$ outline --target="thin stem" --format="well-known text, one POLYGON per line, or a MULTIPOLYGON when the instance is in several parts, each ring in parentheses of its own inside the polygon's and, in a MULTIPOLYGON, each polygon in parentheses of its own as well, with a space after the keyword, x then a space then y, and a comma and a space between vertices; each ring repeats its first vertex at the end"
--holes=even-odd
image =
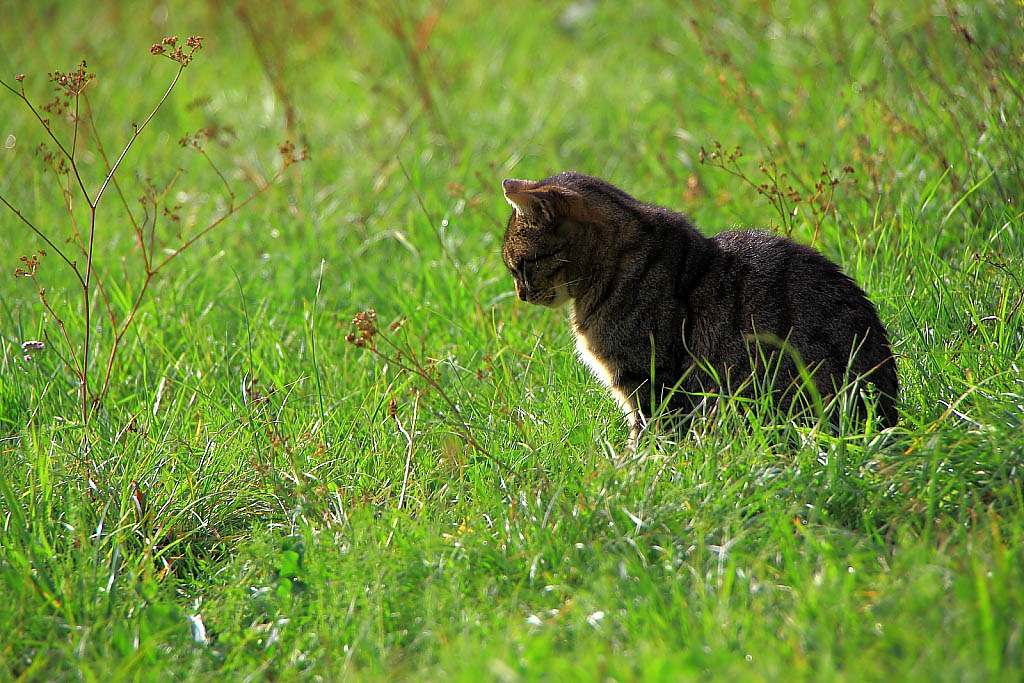
MULTIPOLYGON (((90 287, 95 240, 96 218, 97 208, 105 190, 134 142, 166 101, 185 67, 181 64, 165 92, 141 125, 133 124, 133 133, 118 158, 108 172, 94 199, 90 200, 90 224, 85 282, 83 286, 85 324, 83 354, 82 395, 82 411, 84 424, 88 425, 89 411, 88 392, 89 356, 91 337, 91 291, 90 287)), ((129 324, 141 298, 141 293, 127 320, 129 324)), ((105 378, 103 386, 104 392, 109 383, 109 373, 105 378)), ((147 275, 147 280, 151 277, 151 273, 147 275)), ((74 160, 71 167, 75 168, 74 160)))
POLYGON ((55 320, 61 332, 64 341, 69 350, 69 354, 75 364, 73 364, 62 358, 67 366, 81 379, 82 373, 81 367, 78 364, 78 359, 74 351, 74 347, 67 333, 63 320, 56 313, 50 305, 45 295, 45 289, 41 287, 33 274, 28 275, 37 288, 39 297, 44 307, 55 320))
MULTIPOLYGON (((324 258, 321 261, 317 287, 315 295, 313 307, 310 317, 310 340, 314 375, 316 380, 319 405, 320 419, 320 428, 326 432, 326 425, 322 386, 321 385, 320 371, 317 360, 316 345, 316 332, 315 327, 316 315, 320 294, 325 263, 324 258)), ((331 446, 328 441, 327 446, 331 446)))
POLYGON ((134 142, 166 101, 184 69, 184 65, 180 65, 170 84, 163 95, 150 113, 146 118, 141 125, 134 125, 134 131, 117 160, 109 171, 94 200, 90 201, 94 209, 99 202, 108 184, 116 172, 117 169, 134 142))
POLYGON ((399 420, 397 414, 394 415, 394 419, 399 430, 406 438, 408 442, 408 447, 407 456, 404 469, 403 479, 398 505, 398 509, 402 509, 404 502, 411 465, 414 447, 414 439, 418 410, 419 393, 416 392, 413 403, 413 413, 409 430, 405 429, 399 420))
POLYGON ((396 157, 400 167, 424 215, 427 219, 436 238, 443 252, 453 267, 462 285, 465 286, 466 284, 461 271, 452 254, 447 247, 440 232, 436 227, 433 219, 430 213, 427 209, 412 179, 400 157, 396 157))
MULTIPOLYGON (((151 267, 152 261, 152 255, 146 262, 146 276, 129 312, 115 335, 109 355, 101 388, 97 396, 101 398, 106 395, 112 375, 113 365, 118 349, 140 306, 144 295, 156 274, 170 261, 201 237, 209 232, 226 219, 238 211, 271 186, 283 173, 290 164, 286 163, 264 186, 259 188, 243 202, 216 220, 204 229, 182 244, 155 267, 151 267)), ((164 198, 180 175, 182 169, 178 170, 159 197, 150 197, 154 207, 164 198)), ((154 211, 154 229, 159 212, 154 211)), ((151 243, 151 248, 155 242, 155 238, 151 243)))
MULTIPOLYGON (((74 212, 74 197, 70 187, 61 187, 61 191, 66 201, 66 208, 69 213, 69 218, 72 229, 72 239, 68 241, 77 245, 83 256, 87 256, 87 252, 78 227, 74 212)), ((108 316, 114 325, 114 313, 108 297, 107 296, 99 274, 95 272, 95 269, 90 262, 90 266, 96 276, 96 283, 102 297, 108 316)), ((70 177, 66 182, 70 185, 70 177)), ((56 175, 59 182, 60 176, 56 175)))
POLYGON ((234 209, 235 195, 225 177, 206 152, 205 149, 198 148, 199 153, 206 159, 210 166, 218 176, 228 192, 230 199, 230 208, 234 209))
POLYGON ((73 165, 76 151, 79 123, 79 101, 81 96, 80 92, 75 95, 75 110, 73 126, 73 139, 72 139, 70 160, 73 165))
POLYGON ((131 324, 152 279, 153 273, 148 273, 131 308, 114 337, 109 354, 102 385, 97 397, 101 399, 106 395, 112 374, 113 364, 122 339, 131 324))
POLYGON ((261 187, 237 206, 218 218, 205 228, 191 237, 169 254, 157 265, 152 269, 152 273, 156 274, 173 259, 199 239, 214 229, 225 220, 239 211, 254 199, 259 196, 272 186, 283 174, 290 164, 286 163, 261 187))
POLYGON ((391 357, 370 345, 366 346, 372 353, 394 365, 423 379, 441 398, 447 405, 452 414, 457 420, 462 434, 473 448, 487 460, 497 465, 508 474, 513 474, 512 468, 494 457, 476 441, 456 405, 432 376, 424 369, 416 358, 411 348, 404 350, 384 335, 377 335, 382 340, 397 352, 409 356, 414 361, 412 366, 405 364, 397 357, 391 357))
MULTIPOLYGON (((59 347, 51 342, 48 332, 44 328, 43 336, 47 343, 50 350, 56 355, 59 360, 77 376, 79 375, 79 370, 77 366, 77 357, 72 355, 72 359, 75 362, 70 361, 59 351, 59 347)), ((62 335, 66 336, 66 331, 59 325, 58 327, 61 329, 62 335)), ((65 339, 65 344, 69 343, 65 339)))
MULTIPOLYGON (((91 204, 90 209, 90 226, 87 256, 85 281, 83 285, 84 309, 84 329, 83 362, 81 381, 81 394, 83 425, 88 427, 89 411, 88 392, 89 354, 91 335, 91 294, 90 283, 93 270, 92 266, 96 219, 96 204, 91 204)), ((87 428, 83 433, 83 446, 88 432, 87 428)))
POLYGON ((12 205, 0 194, 0 201, 12 211, 18 218, 51 248, 54 252, 60 256, 75 274, 81 284, 84 285, 84 281, 75 263, 69 260, 67 256, 41 231, 17 209, 12 205))
MULTIPOLYGON (((110 171, 111 167, 108 156, 105 151, 105 148, 99 135, 88 96, 85 94, 86 113, 88 120, 88 127, 92 132, 93 139, 95 140, 97 148, 108 172, 110 171)), ((116 178, 112 178, 112 182, 120 197, 126 212, 132 225, 140 239, 140 244, 143 248, 144 256, 145 254, 144 245, 141 244, 141 231, 139 223, 135 218, 120 186, 116 178)))
POLYGON ((25 95, 23 89, 15 89, 2 79, 0 79, 0 85, 2 85, 22 100, 46 131, 52 140, 70 162, 81 190, 88 201, 89 195, 84 185, 84 183, 74 163, 74 158, 55 135, 47 121, 44 120, 25 95))

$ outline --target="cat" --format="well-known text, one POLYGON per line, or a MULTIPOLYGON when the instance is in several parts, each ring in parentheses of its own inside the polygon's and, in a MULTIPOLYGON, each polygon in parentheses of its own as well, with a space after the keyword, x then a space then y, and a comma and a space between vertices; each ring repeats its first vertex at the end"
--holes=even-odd
POLYGON ((612 392, 628 419, 632 446, 657 410, 686 416, 707 396, 751 393, 757 379, 771 387, 777 409, 790 407, 794 398, 813 396, 805 380, 809 371, 819 397, 835 396, 838 388, 849 387, 859 413, 865 413, 864 398, 857 389, 862 380, 875 386, 880 420, 887 427, 897 424, 898 376, 887 333, 867 295, 838 266, 813 248, 757 230, 729 230, 707 238, 683 214, 638 200, 606 181, 574 172, 564 172, 539 181, 505 179, 501 188, 513 210, 504 235, 502 254, 521 301, 553 308, 572 301, 571 323, 579 356, 612 392))

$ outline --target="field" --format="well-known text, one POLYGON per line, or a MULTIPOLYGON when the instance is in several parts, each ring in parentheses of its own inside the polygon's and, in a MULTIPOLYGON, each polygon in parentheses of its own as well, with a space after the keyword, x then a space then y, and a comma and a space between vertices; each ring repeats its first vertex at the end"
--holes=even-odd
POLYGON ((1024 116, 1024 6, 1019 2, 521 2, 210 2, 204 3, 13 3, 0 28, 0 308, 0 680, 242 679, 621 680, 1020 680, 1024 675, 1024 116), (839 419, 778 424, 764 402, 731 401, 694 419, 687 432, 651 435, 632 453, 618 407, 575 357, 566 313, 519 303, 499 252, 508 209, 499 190, 503 177, 539 178, 568 168, 603 177, 644 199, 685 211, 705 233, 756 225, 816 246, 864 286, 892 335, 902 384, 900 425, 888 431, 839 419))

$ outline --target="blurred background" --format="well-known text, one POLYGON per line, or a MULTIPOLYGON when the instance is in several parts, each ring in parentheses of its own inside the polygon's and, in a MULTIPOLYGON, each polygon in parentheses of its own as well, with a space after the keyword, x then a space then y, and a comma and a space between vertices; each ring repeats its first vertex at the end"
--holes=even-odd
MULTIPOLYGON (((203 35, 205 46, 128 160, 123 182, 149 177, 155 182, 183 165, 191 210, 200 211, 207 179, 174 142, 201 127, 213 130, 219 162, 243 181, 269 176, 277 145, 287 139, 308 146, 313 160, 293 173, 279 195, 229 229, 252 254, 281 255, 278 239, 303 241, 302 257, 315 266, 323 253, 340 269, 355 252, 370 269, 391 249, 430 248, 419 241, 417 188, 435 220, 449 219, 441 234, 470 262, 493 249, 506 215, 497 185, 506 174, 534 178, 571 168, 607 178, 643 198, 688 210, 706 230, 780 221, 753 188, 698 163, 699 149, 717 142, 744 150, 743 169, 758 180, 757 164, 773 157, 795 187, 808 196, 821 169, 854 165, 860 193, 889 212, 905 197, 924 197, 934 180, 947 173, 951 193, 963 192, 992 170, 997 176, 967 202, 981 206, 982 198, 1019 203, 1022 182, 1016 160, 1020 139, 1020 8, 1015 3, 789 2, 475 2, 211 2, 202 3, 20 3, 5 10, 0 67, 7 81, 24 72, 26 91, 42 104, 49 97, 48 70, 70 71, 83 58, 98 79, 86 90, 108 148, 119 145, 162 93, 175 65, 149 54, 149 46, 166 36, 203 35)), ((50 198, 26 191, 40 171, 31 159, 42 132, 15 98, 4 94, 2 191, 29 211, 50 198)), ((9 214, 1 216, 4 247, 26 247, 9 214)))

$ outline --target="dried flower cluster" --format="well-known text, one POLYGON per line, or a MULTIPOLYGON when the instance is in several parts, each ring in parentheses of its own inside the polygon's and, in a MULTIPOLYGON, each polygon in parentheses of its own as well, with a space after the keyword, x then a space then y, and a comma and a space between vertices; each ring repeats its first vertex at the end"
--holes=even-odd
POLYGON ((62 92, 68 97, 74 97, 81 94, 89 83, 95 78, 95 74, 86 72, 86 61, 82 60, 74 71, 68 72, 61 72, 57 70, 48 73, 48 77, 51 82, 55 84, 55 89, 62 92))
POLYGON ((709 163, 713 165, 724 164, 731 164, 744 155, 738 145, 731 151, 725 151, 720 142, 716 141, 713 144, 713 149, 709 153, 702 145, 699 151, 698 156, 700 164, 709 163))
MULTIPOLYGON (((41 109, 54 116, 68 116, 73 119, 78 106, 72 107, 72 99, 76 100, 90 82, 95 78, 95 74, 86 72, 86 60, 82 60, 74 71, 64 72, 56 70, 47 74, 50 82, 54 84, 54 89, 57 93, 52 100, 43 105, 41 109)), ((51 122, 49 118, 41 118, 40 120, 48 130, 51 122)), ((15 79, 18 83, 23 83, 25 76, 20 73, 15 79)), ((21 94, 24 98, 24 87, 22 86, 21 94)))
POLYGON ((379 331, 377 327, 377 315, 374 309, 369 310, 357 313, 351 322, 355 326, 358 333, 349 333, 344 339, 359 348, 369 347, 370 348, 375 348, 375 338, 379 331))
MULTIPOLYGON (((825 163, 818 179, 813 185, 813 189, 804 184, 806 188, 803 193, 791 183, 786 172, 780 170, 774 158, 758 164, 758 169, 765 178, 765 182, 758 182, 746 175, 737 161, 743 154, 738 146, 731 151, 725 150, 720 142, 715 141, 710 152, 701 146, 699 153, 700 163, 723 169, 753 187, 759 195, 766 197, 780 217, 787 235, 792 233, 800 204, 804 204, 808 209, 810 222, 814 231, 813 241, 817 240, 822 222, 834 209, 833 199, 836 189, 843 179, 854 174, 854 168, 848 165, 843 167, 838 176, 834 176, 825 163)), ((856 183, 855 178, 850 181, 856 183)))
POLYGON ((18 259, 23 265, 16 268, 13 275, 16 279, 22 277, 33 277, 40 263, 41 257, 46 255, 45 249, 41 249, 36 252, 28 256, 23 255, 18 259))
POLYGON ((177 203, 170 208, 166 207, 167 206, 162 207, 161 212, 164 217, 173 222, 180 223, 180 214, 178 213, 182 208, 183 204, 177 203))
POLYGON ((206 144, 212 136, 212 130, 205 128, 199 130, 194 133, 186 135, 179 139, 178 143, 182 148, 199 150, 204 149, 206 144))
MULTIPOLYGON (((49 134, 49 143, 36 146, 35 154, 47 171, 53 171, 70 215, 72 235, 63 242, 72 246, 63 248, 0 193, 0 201, 63 262, 79 284, 85 318, 69 327, 47 299, 47 291, 37 274, 45 249, 21 258, 13 277, 28 278, 35 287, 47 322, 59 331, 59 341, 44 336, 48 349, 78 380, 84 450, 88 448, 91 420, 107 394, 125 334, 132 325, 152 282, 174 259, 272 187, 291 165, 309 158, 308 148, 286 143, 279 148, 284 157, 271 177, 252 181, 255 187, 238 198, 223 173, 205 151, 207 143, 232 132, 216 122, 178 140, 181 147, 199 151, 224 185, 228 196, 227 207, 204 226, 191 226, 187 233, 182 226, 184 199, 175 204, 170 193, 183 172, 180 167, 158 186, 148 177, 139 178, 146 189, 139 199, 142 214, 134 214, 124 206, 141 262, 133 277, 122 258, 123 281, 113 287, 121 290, 136 289, 126 311, 120 311, 108 295, 107 275, 93 268, 93 246, 97 240, 97 210, 108 183, 120 194, 122 190, 115 177, 128 150, 167 100, 182 72, 203 44, 202 36, 192 36, 183 42, 173 35, 152 46, 151 52, 180 63, 171 82, 142 123, 132 123, 133 132, 117 159, 111 164, 98 136, 91 106, 86 102, 79 117, 80 97, 94 78, 83 59, 73 71, 52 71, 48 77, 56 96, 44 106, 38 108, 24 90, 24 74, 16 75, 17 88, 0 78, 0 85, 23 102, 49 134), (82 160, 90 141, 96 143, 87 153, 97 153, 105 160, 105 178, 94 197, 88 193, 82 160), (84 193, 89 229, 81 230, 77 221, 75 186, 84 193), (65 120, 72 129, 67 147, 50 125, 54 116, 65 120), (157 230, 158 221, 175 233, 176 242, 162 239, 157 230), (105 313, 110 325, 94 324, 93 317, 96 308, 105 313), (91 354, 99 352, 106 356, 105 363, 91 354), (74 258, 80 250, 84 263, 74 258)), ((251 387, 246 398, 254 405, 264 403, 268 394, 251 387)), ((28 361, 42 342, 26 342, 21 352, 28 361)), ((362 332, 364 342, 374 334, 368 329, 362 332)))
POLYGON ((308 147, 304 145, 297 151, 295 145, 290 141, 286 141, 280 146, 279 151, 283 159, 286 166, 296 163, 307 161, 311 158, 308 151, 308 147))
POLYGON ((156 55, 162 55, 181 64, 182 68, 187 67, 191 62, 195 53, 202 47, 203 36, 191 36, 186 39, 184 47, 178 44, 179 39, 176 35, 171 37, 166 37, 159 43, 153 44, 150 49, 151 54, 156 55), (185 47, 189 48, 186 53, 185 47))

